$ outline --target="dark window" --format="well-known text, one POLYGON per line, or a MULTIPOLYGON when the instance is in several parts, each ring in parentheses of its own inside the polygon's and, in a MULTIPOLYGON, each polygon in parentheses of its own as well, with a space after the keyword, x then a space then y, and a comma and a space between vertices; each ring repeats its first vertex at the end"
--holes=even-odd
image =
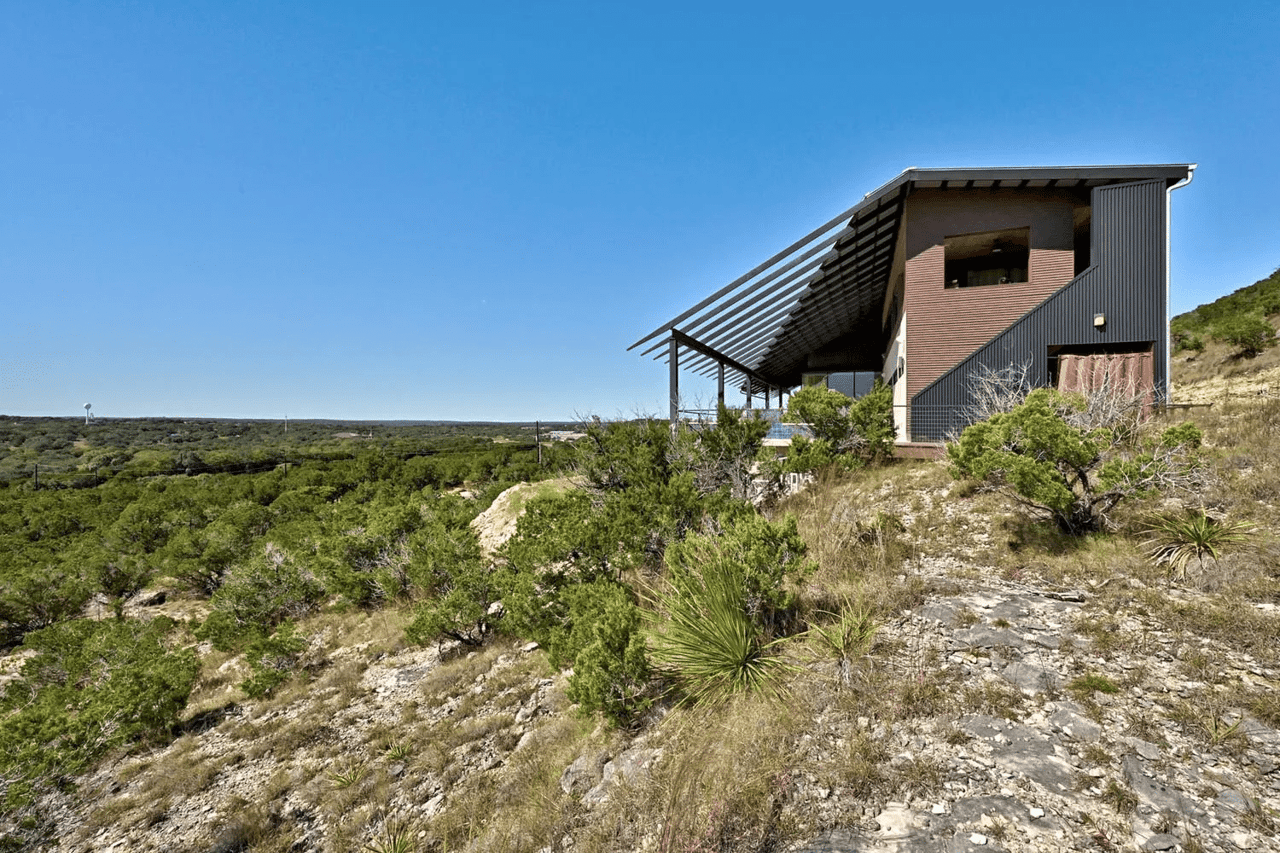
POLYGON ((1028 279, 1029 241, 1030 227, 945 237, 945 283, 947 288, 983 286, 1013 283, 1026 283, 1028 279))

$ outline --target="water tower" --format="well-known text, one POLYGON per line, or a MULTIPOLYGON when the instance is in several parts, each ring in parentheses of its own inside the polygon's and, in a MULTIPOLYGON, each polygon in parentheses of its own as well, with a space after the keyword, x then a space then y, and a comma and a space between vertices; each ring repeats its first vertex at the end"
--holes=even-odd
POLYGON ((90 421, 90 413, 91 403, 85 403, 83 407, 85 410, 85 424, 88 425, 90 421))

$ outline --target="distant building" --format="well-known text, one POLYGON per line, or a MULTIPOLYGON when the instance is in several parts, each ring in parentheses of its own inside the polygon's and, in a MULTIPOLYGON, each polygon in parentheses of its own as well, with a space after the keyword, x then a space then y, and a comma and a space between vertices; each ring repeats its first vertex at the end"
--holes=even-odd
POLYGON ((719 377, 719 399, 727 381, 765 400, 818 380, 847 393, 862 390, 870 370, 892 386, 899 443, 935 443, 965 425, 973 378, 979 371, 1026 364, 1031 384, 1086 389, 1098 377, 1119 375, 1159 400, 1168 393, 1168 193, 1192 180, 1194 164, 1164 165, 907 170, 834 219, 635 343, 670 364, 671 418, 679 417, 679 370, 719 377))

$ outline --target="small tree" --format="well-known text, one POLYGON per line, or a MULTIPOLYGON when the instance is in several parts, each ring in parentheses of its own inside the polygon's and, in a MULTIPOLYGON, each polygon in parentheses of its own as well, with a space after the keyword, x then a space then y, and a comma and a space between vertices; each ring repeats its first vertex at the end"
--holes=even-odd
POLYGON ((732 409, 720 404, 715 426, 699 428, 681 428, 672 443, 668 461, 674 471, 690 471, 697 491, 703 495, 723 490, 731 497, 738 500, 748 500, 753 493, 752 465, 770 428, 770 422, 748 410, 732 409))
POLYGON ((966 428, 957 442, 947 446, 953 474, 984 481, 1000 489, 1027 508, 1053 520, 1063 532, 1078 534, 1108 528, 1109 514, 1122 500, 1161 488, 1198 485, 1200 472, 1195 453, 1201 438, 1199 430, 1189 422, 1166 430, 1156 439, 1140 440, 1126 417, 1104 425, 1088 424, 1090 408, 1084 398, 1043 388, 1034 391, 1016 408, 966 428))
MULTIPOLYGON (((814 434, 815 442, 823 442, 830 453, 847 456, 857 462, 880 462, 891 457, 895 433, 892 414, 892 390, 877 379, 873 390, 855 401, 841 393, 816 384, 796 391, 788 403, 788 418, 808 424, 814 434)), ((816 447, 813 451, 820 457, 824 449, 816 447)))
POLYGON ((1256 313, 1233 316, 1222 320, 1213 326, 1212 334, 1215 338, 1238 349, 1240 355, 1252 358, 1277 343, 1275 329, 1261 315, 1256 313))

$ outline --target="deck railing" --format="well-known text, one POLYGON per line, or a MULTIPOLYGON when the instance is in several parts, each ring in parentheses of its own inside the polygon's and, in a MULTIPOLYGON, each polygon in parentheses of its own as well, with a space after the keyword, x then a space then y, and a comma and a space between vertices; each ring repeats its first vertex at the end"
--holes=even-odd
MULTIPOLYGON (((770 421, 770 429, 764 438, 779 440, 789 440, 800 434, 812 439, 813 434, 808 424, 785 421, 786 409, 773 409, 753 408, 740 410, 747 417, 757 416, 770 421)), ((680 414, 683 421, 693 428, 712 427, 717 423, 717 409, 681 409, 680 414)))

